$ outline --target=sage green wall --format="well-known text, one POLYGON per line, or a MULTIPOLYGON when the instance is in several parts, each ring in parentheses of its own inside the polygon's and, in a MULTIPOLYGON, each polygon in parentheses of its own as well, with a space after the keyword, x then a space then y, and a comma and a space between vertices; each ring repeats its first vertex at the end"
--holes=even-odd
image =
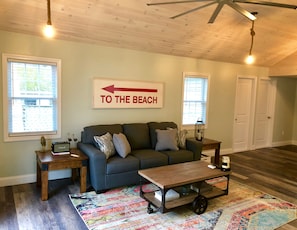
POLYGON ((295 90, 296 88, 295 95, 295 100, 294 109, 295 107, 294 115, 293 130, 293 134, 292 141, 293 139, 293 144, 297 145, 297 79, 295 79, 295 86, 296 84, 295 90))
MULTIPOLYGON (((79 135, 83 127, 92 124, 159 121, 173 121, 180 125, 181 117, 182 71, 210 74, 209 122, 208 123, 207 136, 221 140, 223 149, 232 148, 232 134, 236 79, 238 75, 249 76, 267 77, 268 73, 267 68, 224 63, 180 57, 123 49, 97 46, 96 45, 56 40, 47 40, 41 37, 32 36, 8 32, 0 31, 0 52, 62 59, 62 140, 66 140, 67 133, 73 133, 79 135), (165 87, 164 100, 164 107, 160 109, 92 109, 92 81, 93 77, 98 77, 114 79, 133 80, 159 82, 164 82, 165 87)), ((3 142, 3 116, 2 95, 1 93, 0 124, 0 177, 13 177, 35 173, 35 150, 40 148, 39 141, 13 142, 9 143, 3 142)))
POLYGON ((297 132, 296 134, 297 126, 297 102, 296 98, 297 94, 297 79, 293 78, 279 77, 277 80, 277 91, 275 109, 275 120, 278 121, 274 123, 273 141, 275 144, 285 142, 289 140, 293 143, 297 138, 297 132))
POLYGON ((273 142, 279 143, 287 141, 292 140, 293 134, 294 115, 295 109, 296 86, 296 80, 291 78, 277 78, 277 92, 275 106, 275 120, 274 127, 273 138, 273 142))

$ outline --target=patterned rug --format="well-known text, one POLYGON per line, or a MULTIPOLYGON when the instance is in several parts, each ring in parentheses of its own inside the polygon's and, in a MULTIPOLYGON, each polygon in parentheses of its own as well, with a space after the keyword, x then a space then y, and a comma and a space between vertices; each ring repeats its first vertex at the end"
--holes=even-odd
MULTIPOLYGON (((252 189, 246 186, 231 180, 229 187, 229 195, 209 200, 206 212, 200 215, 195 214, 189 207, 185 206, 174 209, 172 211, 162 214, 158 212, 150 214, 147 213, 147 202, 139 197, 139 186, 127 187, 111 190, 102 194, 97 194, 93 192, 68 195, 77 211, 89 229, 139 229, 151 230, 158 229, 194 229, 209 230, 213 229, 222 230, 228 229, 229 230, 237 229, 246 230, 268 230, 277 228, 297 218, 297 206, 293 204, 252 189)), ((151 191, 157 189, 149 183, 144 190, 151 191)))

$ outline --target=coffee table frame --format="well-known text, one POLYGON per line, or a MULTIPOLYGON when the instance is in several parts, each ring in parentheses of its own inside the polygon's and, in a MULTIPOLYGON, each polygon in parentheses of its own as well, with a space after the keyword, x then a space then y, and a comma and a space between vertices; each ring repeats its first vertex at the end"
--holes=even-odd
POLYGON ((212 199, 224 195, 228 195, 229 187, 229 181, 230 171, 226 172, 222 171, 219 169, 212 169, 208 168, 208 163, 201 161, 195 161, 191 162, 158 167, 149 169, 139 170, 138 172, 140 176, 140 196, 145 199, 148 203, 148 207, 147 209, 148 213, 159 211, 162 213, 168 212, 170 209, 189 204, 194 204, 193 202, 201 196, 207 199, 212 199), (191 185, 198 182, 202 182, 206 180, 214 179, 221 177, 226 177, 226 189, 220 189, 214 186, 213 186, 211 191, 201 192, 203 193, 198 193, 192 190, 189 191, 189 194, 185 195, 181 195, 180 198, 169 201, 165 201, 165 196, 168 190, 173 189, 179 192, 181 191, 182 187, 191 185), (143 185, 148 181, 156 185, 161 192, 161 201, 155 198, 154 191, 150 192, 143 192, 143 185), (154 206, 156 210, 152 209, 152 206, 154 206))

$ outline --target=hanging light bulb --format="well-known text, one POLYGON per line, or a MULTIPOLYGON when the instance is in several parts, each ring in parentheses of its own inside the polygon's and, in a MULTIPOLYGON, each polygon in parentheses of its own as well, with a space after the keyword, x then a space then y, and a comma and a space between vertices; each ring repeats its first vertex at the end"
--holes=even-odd
POLYGON ((50 38, 54 37, 55 33, 54 29, 52 25, 46 25, 45 27, 44 25, 43 31, 44 35, 48 38, 50 38))
MULTIPOLYGON (((255 33, 254 28, 254 20, 252 20, 252 26, 250 30, 251 40, 251 44, 249 52, 249 54, 245 60, 246 64, 253 64, 255 60, 254 56, 252 55, 252 51, 254 40, 255 33)), ((259 13, 256 12, 252 12, 251 14, 255 15, 259 13)))
POLYGON ((249 54, 246 59, 246 61, 245 59, 246 64, 253 64, 255 60, 254 56, 251 54, 249 54))
POLYGON ((51 20, 51 13, 50 4, 50 0, 47 0, 47 17, 48 15, 47 25, 45 25, 43 29, 43 33, 45 37, 50 38, 54 37, 55 33, 55 31, 52 25, 51 20))

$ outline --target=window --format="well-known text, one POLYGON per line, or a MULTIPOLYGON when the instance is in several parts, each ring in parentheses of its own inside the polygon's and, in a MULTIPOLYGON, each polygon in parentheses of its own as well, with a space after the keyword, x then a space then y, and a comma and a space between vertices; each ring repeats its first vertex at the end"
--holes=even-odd
POLYGON ((207 121, 208 95, 209 76, 195 73, 183 73, 183 81, 184 85, 183 90, 183 106, 182 125, 194 125, 198 119, 201 119, 205 125, 207 121))
POLYGON ((11 141, 28 140, 39 139, 43 135, 52 138, 58 138, 61 136, 60 125, 60 79, 61 60, 17 55, 2 54, 3 68, 3 102, 4 110, 4 141, 11 141))

